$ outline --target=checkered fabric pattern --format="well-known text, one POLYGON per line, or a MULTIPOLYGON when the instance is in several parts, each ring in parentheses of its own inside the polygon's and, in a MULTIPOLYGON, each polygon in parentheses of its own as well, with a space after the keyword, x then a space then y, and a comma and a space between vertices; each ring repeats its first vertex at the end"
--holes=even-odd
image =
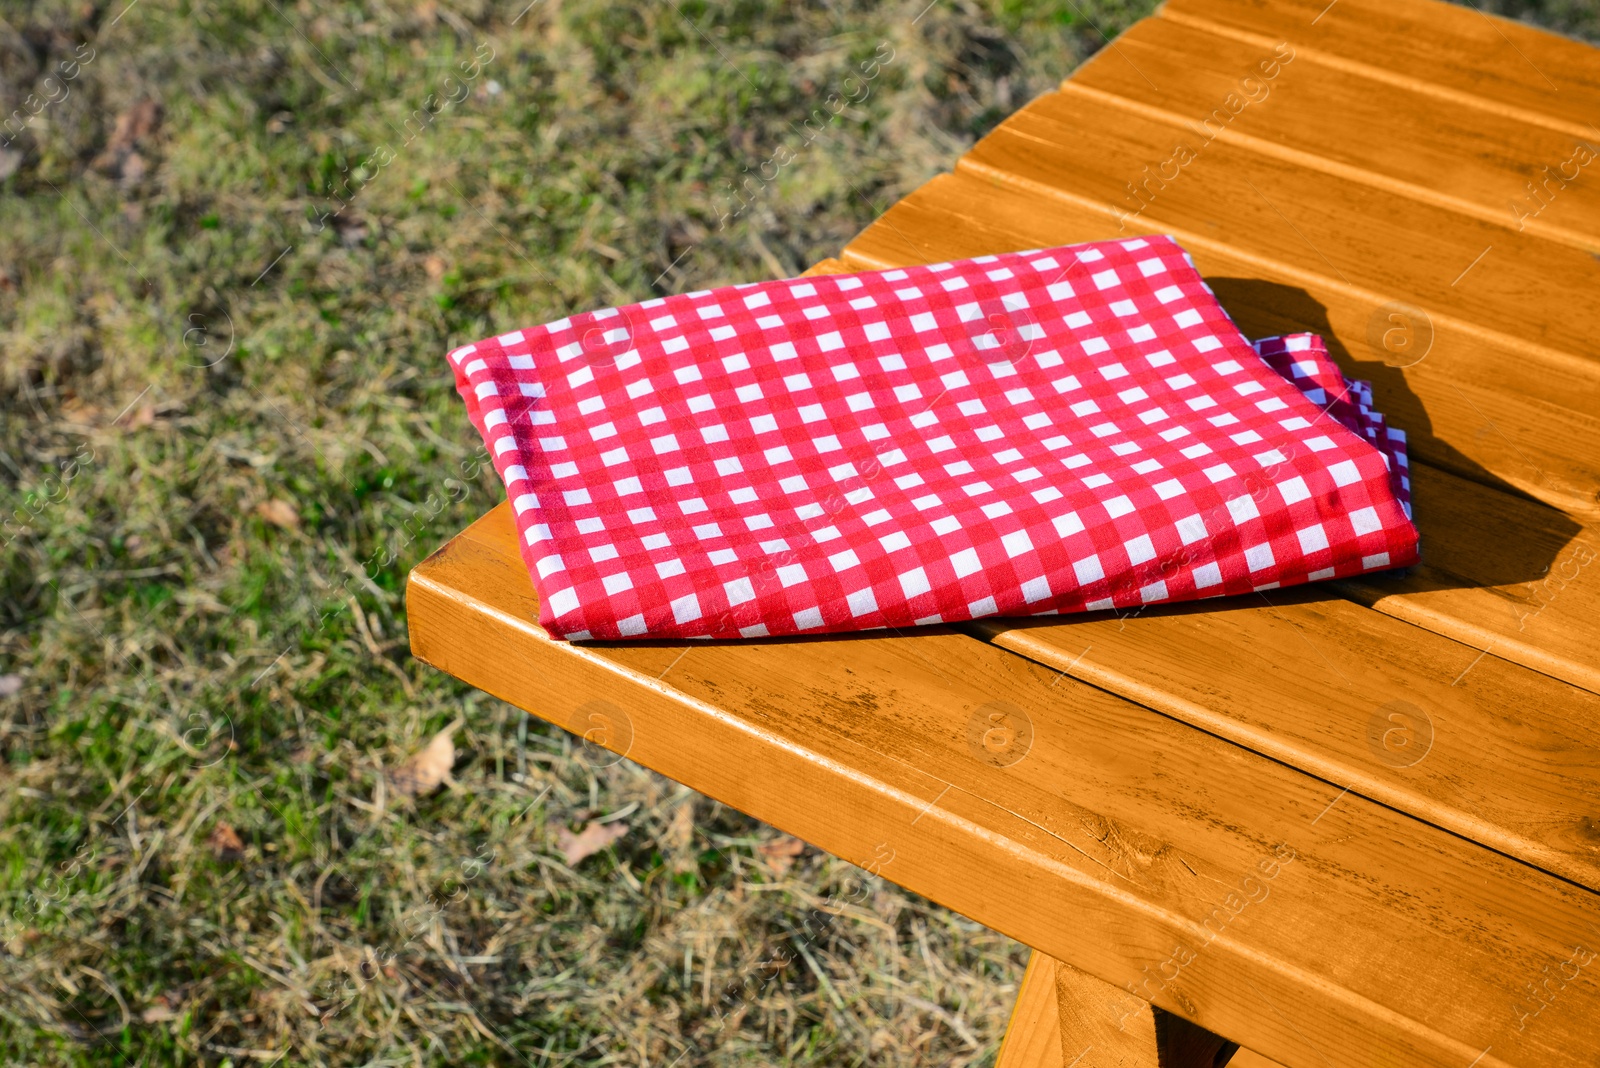
POLYGON ((450 353, 460 391, 507 487, 548 632, 569 639, 748 637, 891 628, 992 616, 1069 613, 1236 594, 1412 564, 1419 545, 1405 502, 1404 438, 1370 410, 1370 392, 1344 380, 1318 340, 1307 335, 1262 341, 1260 355, 1236 328, 1173 239, 1153 236, 900 269, 741 285, 592 312, 465 346, 450 353))
POLYGON ((1383 415, 1373 410, 1370 382, 1345 379, 1329 355, 1323 339, 1313 333, 1269 338, 1254 342, 1253 346, 1269 366, 1292 381, 1306 396, 1352 432, 1364 435, 1384 456, 1389 465, 1391 487, 1407 516, 1411 516, 1409 473, 1405 431, 1387 426, 1383 415))

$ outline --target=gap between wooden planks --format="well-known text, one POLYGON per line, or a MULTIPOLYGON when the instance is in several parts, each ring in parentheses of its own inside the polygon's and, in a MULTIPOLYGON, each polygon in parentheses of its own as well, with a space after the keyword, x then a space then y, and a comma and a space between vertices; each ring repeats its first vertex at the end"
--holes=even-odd
POLYGON ((1419 92, 1439 101, 1481 108, 1523 123, 1547 127, 1574 137, 1592 136, 1595 118, 1600 112, 1600 72, 1592 47, 1521 23, 1484 14, 1477 5, 1455 6, 1424 0, 1167 0, 1159 11, 1161 17, 1268 47, 1285 40, 1334 70, 1380 81, 1390 88, 1419 92))
MULTIPOLYGON (((1600 309, 1585 303, 1563 305, 1558 296, 1600 281, 1600 264, 1589 252, 1516 229, 1507 211, 1502 224, 1364 183, 1222 138, 1206 143, 1190 133, 1194 159, 1144 202, 1143 217, 1220 235, 1237 251, 1253 251, 1301 268, 1350 293, 1411 301, 1435 319, 1545 362, 1600 368, 1589 350, 1600 309)), ((1126 184, 1143 176, 1145 167, 1170 156, 1181 137, 1178 127, 1116 104, 1115 98, 1060 91, 1034 99, 973 148, 958 164, 1043 193, 1098 201, 1120 217, 1137 209, 1126 184)), ((1249 130, 1253 116, 1247 108, 1227 128, 1249 130)), ((1295 69, 1288 66, 1278 78, 1287 90, 1295 69)), ((1089 71, 1108 62, 1103 53, 1090 63, 1089 71)), ((1259 106, 1268 115, 1273 102, 1270 97, 1259 106)))
MULTIPOLYGON (((1551 211, 1527 192, 1527 182, 1542 180, 1541 166, 1583 174, 1589 154, 1574 150, 1587 142, 1600 144, 1600 132, 1585 131, 1583 137, 1507 116, 1482 101, 1441 100, 1421 89, 1328 65, 1316 50, 1282 41, 1243 40, 1194 23, 1170 18, 1144 19, 1118 38, 1115 55, 1088 64, 1059 86, 1065 92, 1093 97, 1168 126, 1172 137, 1198 154, 1216 138, 1299 165, 1566 244, 1586 253, 1600 250, 1600 199, 1594 181, 1561 179, 1547 190, 1551 211), (1232 93, 1237 113, 1224 104, 1232 93)), ((1162 172, 1172 175, 1183 156, 1151 174, 1157 179, 1143 195, 1160 190, 1162 172)), ((1131 211, 1138 209, 1139 198, 1131 195, 1122 202, 1131 211)))

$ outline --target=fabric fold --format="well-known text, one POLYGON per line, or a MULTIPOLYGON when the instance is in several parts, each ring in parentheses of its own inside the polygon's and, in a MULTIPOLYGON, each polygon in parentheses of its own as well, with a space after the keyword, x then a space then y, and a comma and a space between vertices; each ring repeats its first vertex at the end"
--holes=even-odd
POLYGON ((1315 334, 1246 341, 1173 239, 1152 237, 981 257, 952 263, 732 286, 593 312, 463 346, 450 354, 459 389, 507 487, 546 631, 569 640, 797 635, 950 622, 989 616, 1070 613, 1243 593, 1415 564, 1404 434, 1384 422, 1365 383, 1347 382, 1315 334))

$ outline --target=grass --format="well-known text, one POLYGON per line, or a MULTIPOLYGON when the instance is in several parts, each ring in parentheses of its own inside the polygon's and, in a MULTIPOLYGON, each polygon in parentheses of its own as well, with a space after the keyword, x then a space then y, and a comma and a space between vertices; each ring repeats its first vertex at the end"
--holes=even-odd
MULTIPOLYGON (((559 3, 136 0, 11 4, 0 18, 0 100, 8 113, 32 93, 50 99, 23 129, 0 130, 0 1010, 0 1061, 25 1065, 360 1064, 992 1064, 1026 951, 1009 940, 808 848, 632 764, 589 760, 571 737, 409 660, 402 594, 407 569, 502 496, 454 394, 442 354, 456 343, 596 306, 798 271, 824 256, 1151 6, 1146 0, 952 0, 880 7, 861 2, 559 3), (454 786, 413 804, 396 797, 386 775, 459 716, 454 786), (609 848, 568 865, 559 836, 598 819, 625 830, 609 848), (814 133, 801 125, 838 92, 856 101, 814 133)), ((1593 38, 1600 23, 1590 6, 1520 4, 1510 12, 1593 38)))

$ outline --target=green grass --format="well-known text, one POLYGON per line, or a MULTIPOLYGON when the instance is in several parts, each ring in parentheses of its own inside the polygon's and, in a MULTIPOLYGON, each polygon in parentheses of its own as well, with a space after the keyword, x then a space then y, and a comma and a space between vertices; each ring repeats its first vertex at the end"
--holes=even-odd
MULTIPOLYGON (((56 96, 0 156, 0 490, 0 680, 0 770, 0 1062, 31 1065, 354 1064, 990 1064, 1026 953, 1013 942, 809 849, 788 869, 762 851, 778 834, 629 763, 593 768, 571 738, 409 659, 402 600, 406 570, 502 496, 452 389, 443 354, 454 344, 590 307, 798 271, 835 251, 869 221, 1149 8, 1149 2, 755 3, 521 3, 114 0, 48 2, 10 4, 0 16, 0 100, 8 114, 32 92, 56 96), (457 785, 414 805, 397 802, 384 774, 459 715, 457 785), (628 827, 615 846, 569 868, 554 833, 609 816, 628 827), (801 124, 839 92, 858 100, 813 135, 801 124), (141 117, 140 100, 161 104, 138 139, 117 138, 118 116, 141 117), (224 822, 240 836, 237 856, 213 838, 224 822), (289 503, 299 523, 269 521, 272 501, 289 503)), ((1593 9, 1556 3, 1513 11, 1593 36, 1593 9)))

